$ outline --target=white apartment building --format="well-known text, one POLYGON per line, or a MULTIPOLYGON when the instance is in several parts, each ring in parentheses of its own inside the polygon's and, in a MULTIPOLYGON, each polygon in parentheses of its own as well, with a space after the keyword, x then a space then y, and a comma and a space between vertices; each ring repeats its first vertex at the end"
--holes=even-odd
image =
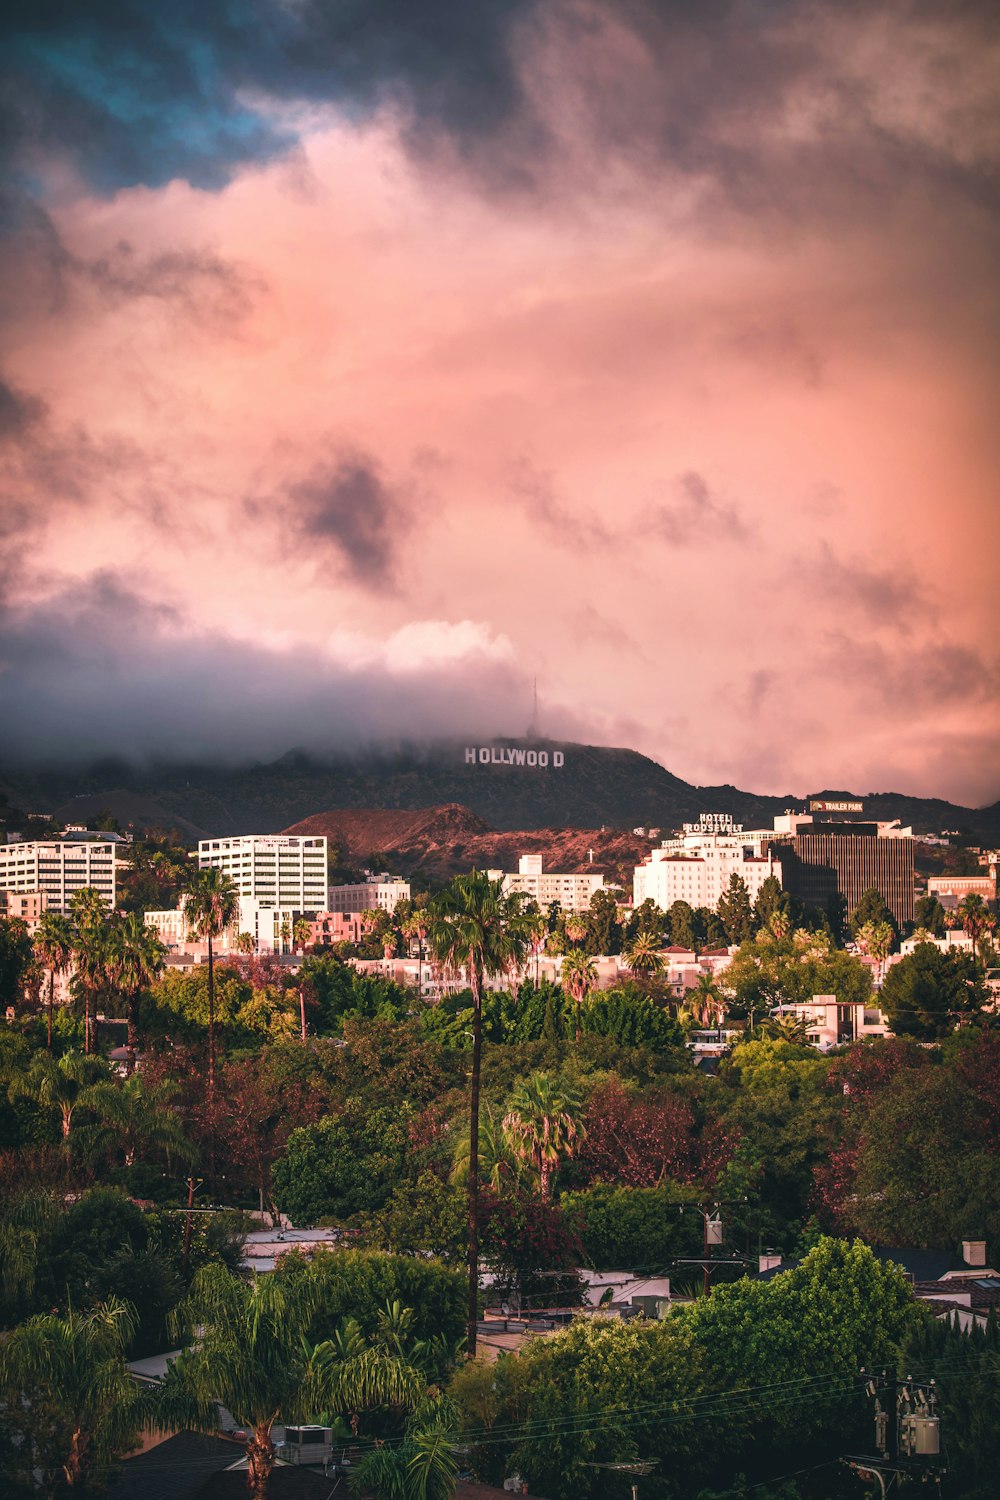
POLYGON ((198 847, 199 868, 220 868, 230 877, 242 898, 259 904, 260 908, 300 913, 327 909, 327 837, 321 836, 263 835, 202 840, 198 847))
MULTIPOLYGON (((213 940, 213 951, 219 955, 237 951, 240 936, 247 933, 252 937, 257 951, 285 952, 293 950, 295 922, 303 913, 298 909, 282 909, 265 904, 252 897, 240 896, 238 916, 231 926, 213 940)), ((161 942, 172 952, 199 954, 207 952, 206 940, 191 935, 182 900, 179 908, 145 912, 144 921, 154 929, 161 942)))
POLYGON ((596 891, 604 888, 604 875, 597 872, 571 873, 544 872, 542 855, 521 855, 519 861, 517 874, 491 869, 486 872, 491 880, 502 880, 505 895, 518 891, 536 902, 544 913, 555 901, 563 911, 585 912, 589 910, 591 898, 596 891))
POLYGON ((834 995, 815 995, 807 1002, 780 1005, 770 1013, 774 1016, 801 1020, 807 1028, 807 1039, 810 1044, 824 1052, 844 1043, 890 1035, 881 1011, 875 1003, 851 1002, 843 1003, 834 995))
POLYGON ((75 829, 70 836, 48 840, 0 844, 0 890, 16 893, 39 893, 44 899, 45 908, 68 916, 72 896, 82 888, 96 889, 109 910, 114 909, 116 900, 117 845, 123 841, 118 836, 75 829))
POLYGON ((781 866, 766 849, 775 835, 773 830, 746 832, 725 815, 705 813, 697 824, 687 824, 680 836, 665 841, 634 870, 633 900, 636 907, 649 898, 664 912, 677 900, 685 901, 691 906, 714 910, 735 872, 745 883, 752 903, 765 880, 772 876, 781 881, 781 866))
POLYGON ((381 910, 391 914, 400 900, 409 900, 411 895, 410 883, 400 878, 381 875, 360 883, 330 886, 326 892, 327 900, 325 910, 331 913, 359 913, 366 910, 381 910))

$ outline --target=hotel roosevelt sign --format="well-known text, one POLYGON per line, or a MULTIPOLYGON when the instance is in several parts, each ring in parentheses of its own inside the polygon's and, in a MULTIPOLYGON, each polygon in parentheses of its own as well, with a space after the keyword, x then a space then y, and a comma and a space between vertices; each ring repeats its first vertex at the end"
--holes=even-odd
POLYGON ((563 768, 565 760, 564 751, 558 750, 551 751, 518 746, 491 747, 466 746, 464 753, 465 765, 546 768, 563 768))

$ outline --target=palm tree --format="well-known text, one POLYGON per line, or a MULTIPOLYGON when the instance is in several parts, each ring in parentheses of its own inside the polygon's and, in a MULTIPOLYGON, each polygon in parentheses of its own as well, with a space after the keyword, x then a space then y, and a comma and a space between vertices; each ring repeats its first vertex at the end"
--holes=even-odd
POLYGON ((73 954, 74 935, 72 925, 65 916, 55 911, 46 910, 41 916, 34 940, 35 953, 40 964, 49 972, 49 982, 47 1016, 47 1051, 51 1053, 52 1041, 55 977, 69 967, 73 954))
POLYGON ((582 1000, 597 984, 597 969, 592 959, 581 948, 573 948, 563 959, 561 967, 561 975, 563 983, 569 991, 575 1006, 576 1028, 576 1043, 580 1043, 582 1035, 582 1000))
POLYGON ((230 878, 219 868, 209 867, 196 871, 190 879, 184 903, 184 910, 191 935, 207 941, 208 965, 208 1100, 210 1114, 214 1120, 216 1069, 215 1036, 215 999, 213 941, 220 936, 237 920, 239 913, 239 892, 230 878))
POLYGON ((580 916, 571 914, 565 921, 564 930, 568 941, 574 946, 580 943, 586 938, 588 929, 586 923, 580 916))
POLYGON ((312 925, 306 917, 299 915, 294 922, 292 933, 294 942, 300 954, 303 952, 306 943, 311 935, 312 925))
POLYGON ((479 1103, 482 1042, 482 994, 485 977, 497 977, 523 965, 536 924, 532 916, 524 911, 521 893, 505 893, 502 880, 492 881, 484 873, 474 871, 454 879, 435 900, 429 931, 431 945, 437 959, 453 972, 466 968, 473 999, 473 1049, 470 1092, 469 1167, 469 1228, 468 1351, 470 1360, 475 1357, 478 1308, 478 1206, 479 1103))
POLYGON ((42 1107, 59 1110, 62 1139, 68 1152, 74 1114, 79 1107, 89 1107, 89 1100, 95 1084, 106 1072, 106 1066, 98 1059, 70 1052, 54 1062, 48 1055, 36 1055, 25 1074, 15 1077, 9 1085, 8 1098, 25 1097, 32 1099, 42 1107))
POLYGON ((131 913, 112 929, 110 943, 111 972, 126 996, 128 1019, 128 1073, 133 1071, 138 1038, 139 999, 142 993, 150 988, 164 968, 166 950, 155 931, 145 921, 141 914, 131 913))
POLYGON ((896 937, 889 922, 869 922, 862 925, 856 933, 856 941, 862 953, 874 959, 880 973, 885 961, 892 949, 896 937))
POLYGON ((714 975, 707 973, 701 973, 696 985, 685 992, 682 1008, 694 1026, 700 1028, 710 1026, 714 1023, 720 1030, 726 1011, 726 998, 716 982, 714 975))
POLYGON ((134 1310, 114 1297, 82 1314, 70 1306, 65 1316, 53 1313, 34 1316, 9 1332, 0 1345, 0 1379, 7 1408, 22 1412, 29 1430, 30 1468, 40 1470, 45 1493, 61 1488, 60 1477, 71 1494, 84 1494, 91 1472, 100 1473, 130 1448, 140 1430, 153 1424, 150 1397, 139 1388, 126 1365, 124 1356, 137 1326, 134 1310), (41 1428, 36 1441, 31 1429, 36 1414, 41 1428))
POLYGON ((197 1342, 174 1362, 161 1386, 160 1420, 214 1433, 218 1428, 218 1404, 224 1405, 247 1433, 248 1489, 253 1500, 265 1500, 275 1454, 270 1431, 277 1420, 290 1424, 314 1421, 331 1411, 356 1415, 365 1410, 389 1407, 413 1409, 425 1392, 423 1377, 399 1357, 354 1337, 340 1344, 332 1339, 314 1346, 308 1342, 309 1327, 318 1307, 315 1285, 307 1276, 298 1281, 272 1274, 246 1282, 218 1264, 203 1267, 195 1276, 190 1292, 174 1318, 175 1328, 189 1333, 197 1328, 197 1342))
POLYGON ((122 1150, 126 1167, 133 1167, 142 1149, 159 1148, 189 1160, 194 1153, 185 1135, 179 1117, 170 1107, 178 1091, 177 1086, 169 1079, 153 1084, 147 1083, 142 1076, 135 1075, 122 1082, 106 1081, 98 1083, 89 1090, 84 1101, 87 1107, 97 1118, 97 1125, 80 1133, 88 1135, 91 1152, 122 1150))
POLYGON ((519 1082, 511 1096, 503 1122, 503 1129, 512 1150, 537 1171, 542 1202, 549 1202, 552 1176, 562 1157, 571 1157, 586 1133, 580 1117, 581 1101, 573 1090, 544 1072, 519 1082))
POLYGON ((404 919, 401 925, 402 936, 408 941, 416 940, 418 944, 418 995, 422 997, 423 989, 422 983, 425 939, 428 931, 428 915, 425 910, 415 909, 412 914, 404 919))
POLYGON ((981 896, 974 893, 970 893, 963 897, 956 910, 964 931, 971 938, 974 956, 983 958, 986 937, 995 930, 996 920, 981 896))
POLYGON ((82 997, 84 1006, 84 1051, 89 1055, 94 1049, 96 1037, 95 1004, 97 996, 107 991, 110 985, 111 939, 111 925, 102 897, 95 889, 83 887, 72 896, 70 903, 75 923, 73 946, 74 975, 73 986, 78 996, 82 997))
POLYGON ((256 951, 256 940, 252 934, 248 932, 240 932, 237 937, 236 942, 236 947, 239 952, 245 956, 250 956, 256 951))
POLYGON ((651 974, 660 973, 664 966, 657 938, 648 932, 639 932, 625 955, 627 966, 633 974, 651 974))
MULTIPOLYGON (((505 1185, 516 1183, 520 1178, 521 1164, 519 1158, 512 1154, 502 1121, 487 1105, 480 1118, 478 1164, 480 1180, 486 1182, 494 1191, 498 1191, 505 1185)), ((451 1179, 455 1184, 468 1185, 470 1159, 469 1136, 465 1132, 455 1147, 451 1179)))
POLYGON ((780 1013, 769 1018, 765 1023, 764 1030, 769 1039, 802 1045, 808 1044, 808 1024, 802 1016, 780 1013))

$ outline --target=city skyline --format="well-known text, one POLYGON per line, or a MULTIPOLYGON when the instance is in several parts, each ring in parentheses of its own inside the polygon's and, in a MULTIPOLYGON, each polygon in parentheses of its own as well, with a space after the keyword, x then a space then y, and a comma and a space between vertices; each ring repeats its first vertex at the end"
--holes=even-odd
POLYGON ((777 793, 825 786, 938 795, 973 806, 997 800, 1000 685, 994 595, 997 366, 996 68, 1000 26, 993 7, 936 4, 709 6, 696 19, 662 3, 489 5, 397 7, 342 21, 328 7, 259 3, 218 16, 185 4, 133 26, 128 5, 33 9, 5 50, 9 137, 0 256, 1 683, 6 758, 22 763, 96 754, 264 756, 418 736, 523 734, 537 677, 545 736, 638 748, 686 780, 777 793))

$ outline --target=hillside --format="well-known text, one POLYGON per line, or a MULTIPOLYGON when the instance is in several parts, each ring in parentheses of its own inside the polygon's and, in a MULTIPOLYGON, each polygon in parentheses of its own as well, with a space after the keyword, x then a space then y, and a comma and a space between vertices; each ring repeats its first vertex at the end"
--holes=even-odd
POLYGON ((631 833, 597 829, 558 828, 497 832, 468 809, 454 804, 410 813, 382 810, 339 809, 311 816, 283 831, 297 835, 326 835, 349 862, 383 865, 394 873, 444 879, 472 868, 494 868, 515 871, 520 854, 542 854, 544 868, 572 872, 591 869, 631 889, 633 867, 650 849, 650 840, 631 833))
MULTIPOLYGON (((326 808, 416 811, 452 805, 463 807, 498 831, 558 828, 626 828, 651 824, 668 829, 695 818, 703 810, 727 812, 746 826, 759 826, 804 799, 797 795, 764 796, 730 786, 698 787, 685 782, 654 761, 631 750, 539 741, 497 740, 486 746, 469 747, 450 741, 372 749, 349 758, 322 759, 294 751, 271 763, 239 766, 202 765, 133 767, 114 761, 78 771, 0 772, 0 789, 14 807, 50 813, 80 794, 106 799, 110 792, 127 791, 151 800, 172 817, 214 834, 277 832, 326 808)), ((1000 842, 1000 803, 976 811, 944 801, 881 793, 864 798, 868 809, 882 817, 899 817, 924 833, 949 828, 965 829, 980 841, 1000 842)))

